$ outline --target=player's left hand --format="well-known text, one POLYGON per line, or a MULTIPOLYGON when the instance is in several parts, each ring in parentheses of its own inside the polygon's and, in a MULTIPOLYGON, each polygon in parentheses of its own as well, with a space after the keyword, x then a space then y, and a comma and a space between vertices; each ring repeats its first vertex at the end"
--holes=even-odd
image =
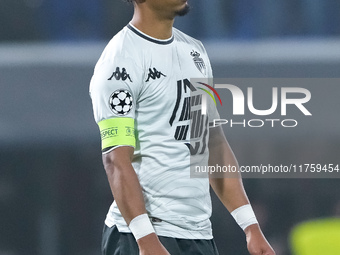
POLYGON ((275 252, 266 239, 263 234, 258 224, 254 224, 247 227, 244 232, 246 233, 247 246, 248 250, 251 255, 275 255, 275 252))

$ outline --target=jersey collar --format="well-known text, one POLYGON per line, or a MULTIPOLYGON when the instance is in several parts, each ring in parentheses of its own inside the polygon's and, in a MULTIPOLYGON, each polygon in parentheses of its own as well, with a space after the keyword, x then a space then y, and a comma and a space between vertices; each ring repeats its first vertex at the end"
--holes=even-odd
POLYGON ((171 36, 171 38, 164 40, 158 39, 151 37, 144 33, 139 30, 131 24, 129 23, 127 26, 128 30, 129 29, 136 34, 144 39, 145 39, 151 42, 159 44, 164 45, 172 43, 174 39, 174 35, 171 36))

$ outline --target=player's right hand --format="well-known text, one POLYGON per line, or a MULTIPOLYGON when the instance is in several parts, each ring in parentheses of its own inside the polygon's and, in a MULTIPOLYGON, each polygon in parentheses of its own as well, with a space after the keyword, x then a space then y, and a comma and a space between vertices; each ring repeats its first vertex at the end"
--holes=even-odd
POLYGON ((255 224, 248 226, 245 230, 248 250, 251 255, 275 255, 275 252, 266 239, 263 234, 258 224, 255 224))
POLYGON ((139 247, 140 255, 170 255, 170 254, 165 248, 159 240, 156 234, 154 233, 153 233, 137 240, 137 242, 139 247))

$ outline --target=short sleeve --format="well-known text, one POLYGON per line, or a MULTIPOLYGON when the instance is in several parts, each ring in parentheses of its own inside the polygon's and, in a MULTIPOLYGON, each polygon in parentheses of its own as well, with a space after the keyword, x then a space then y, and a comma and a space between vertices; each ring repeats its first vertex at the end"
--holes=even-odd
POLYGON ((121 57, 114 57, 114 58, 97 63, 90 84, 90 94, 92 101, 94 118, 100 129, 102 145, 102 151, 107 152, 118 146, 130 146, 135 147, 135 133, 134 128, 136 104, 142 82, 142 74, 139 68, 132 59, 121 57))

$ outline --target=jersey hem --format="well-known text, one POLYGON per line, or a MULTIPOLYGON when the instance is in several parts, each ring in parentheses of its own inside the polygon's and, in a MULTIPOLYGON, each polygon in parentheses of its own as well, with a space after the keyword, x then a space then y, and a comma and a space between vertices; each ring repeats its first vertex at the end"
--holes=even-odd
MULTIPOLYGON (((157 236, 169 237, 171 238, 186 239, 193 240, 197 239, 204 240, 209 240, 213 239, 212 230, 200 231, 199 233, 198 231, 186 230, 179 229, 177 228, 171 231, 170 229, 170 231, 164 228, 164 226, 160 227, 160 226, 153 225, 153 227, 157 236)), ((105 221, 105 225, 110 228, 114 226, 116 226, 119 232, 122 233, 132 233, 130 229, 126 226, 120 226, 114 223, 115 224, 109 223, 106 219, 105 221)), ((172 225, 168 224, 170 225, 168 226, 174 226, 172 225)))
MULTIPOLYGON (((201 239, 208 240, 213 239, 211 224, 209 219, 209 225, 203 229, 197 230, 193 230, 185 228, 185 229, 167 222, 163 221, 160 223, 152 223, 153 226, 157 235, 160 236, 175 238, 190 239, 201 239)), ((110 212, 109 211, 105 220, 105 225, 110 228, 116 225, 119 232, 124 233, 131 233, 131 231, 126 223, 124 219, 120 220, 116 220, 110 216, 110 212)))

